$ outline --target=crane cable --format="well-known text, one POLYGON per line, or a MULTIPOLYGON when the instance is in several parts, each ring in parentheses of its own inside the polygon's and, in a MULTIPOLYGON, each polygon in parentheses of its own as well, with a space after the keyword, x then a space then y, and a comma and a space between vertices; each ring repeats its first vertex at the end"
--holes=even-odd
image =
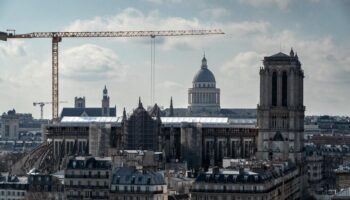
POLYGON ((150 95, 151 105, 153 105, 155 101, 155 70, 155 36, 151 36, 151 78, 150 83, 151 87, 151 91, 150 95))

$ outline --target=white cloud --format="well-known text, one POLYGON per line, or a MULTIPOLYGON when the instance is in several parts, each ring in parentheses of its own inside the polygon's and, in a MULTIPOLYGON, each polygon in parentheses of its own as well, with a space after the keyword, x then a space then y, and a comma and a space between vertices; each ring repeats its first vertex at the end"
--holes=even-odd
POLYGON ((286 30, 279 33, 270 35, 261 35, 253 38, 251 51, 243 52, 233 56, 222 65, 221 69, 224 79, 224 85, 223 89, 228 89, 227 84, 240 87, 234 87, 236 97, 230 94, 222 99, 230 98, 242 103, 247 102, 247 95, 253 96, 252 100, 258 99, 259 89, 259 68, 262 64, 261 60, 266 56, 272 55, 280 51, 280 43, 282 43, 282 52, 289 54, 291 46, 297 52, 305 73, 304 86, 305 84, 304 94, 305 104, 307 108, 308 114, 331 114, 335 112, 346 114, 350 112, 350 107, 347 102, 350 97, 348 90, 350 83, 350 59, 348 55, 350 54, 350 43, 344 43, 340 44, 336 43, 332 37, 328 36, 311 39, 304 39, 297 36, 291 31, 286 30))
POLYGON ((115 52, 110 49, 104 48, 96 45, 90 44, 85 44, 80 46, 71 48, 64 51, 62 55, 62 60, 60 68, 61 73, 62 77, 78 81, 96 81, 108 79, 113 79, 121 81, 125 80, 126 72, 126 66, 122 64, 115 52))
POLYGON ((236 23, 229 23, 224 25, 223 23, 222 28, 226 27, 224 31, 228 34, 239 36, 243 36, 249 34, 263 33, 267 32, 270 28, 270 23, 265 21, 242 21, 244 22, 236 23))
MULTIPOLYGON (((270 27, 270 23, 265 21, 254 21, 232 22, 222 23, 205 21, 203 22, 196 18, 188 19, 180 17, 165 17, 160 15, 158 11, 153 11, 146 14, 134 8, 128 8, 113 16, 103 17, 97 17, 87 20, 77 20, 73 22, 67 27, 66 26, 65 31, 113 31, 128 30, 132 31, 143 30, 179 30, 183 29, 187 30, 198 29, 222 29, 227 35, 240 36, 244 37, 245 35, 266 32, 270 27)), ((205 47, 210 46, 216 41, 225 38, 221 35, 219 36, 204 36, 206 42, 203 42, 203 36, 193 37, 173 37, 159 38, 157 39, 160 46, 163 50, 168 50, 176 48, 187 48, 202 49, 205 47)), ((149 44, 149 39, 131 39, 125 38, 121 41, 130 41, 130 40, 149 44)))
POLYGON ((263 49, 268 49, 277 51, 279 43, 280 43, 285 47, 283 50, 288 52, 292 46, 296 52, 297 51, 298 55, 305 67, 305 70, 309 70, 313 73, 308 73, 307 76, 308 77, 315 81, 320 81, 324 82, 335 81, 339 82, 342 81, 346 81, 346 79, 341 79, 340 76, 350 72, 349 65, 350 67, 350 59, 348 56, 350 52, 350 45, 345 43, 343 44, 336 44, 331 36, 327 36, 310 40, 305 40, 297 37, 293 32, 289 31, 284 31, 276 35, 270 36, 258 36, 254 43, 254 48, 260 51, 263 49))
POLYGON ((228 16, 229 15, 229 11, 227 9, 223 8, 213 8, 209 9, 210 8, 206 9, 205 9, 200 12, 200 13, 203 17, 207 17, 211 19, 218 19, 222 17, 228 16))
POLYGON ((181 0, 144 0, 144 1, 155 4, 172 3, 180 3, 183 1, 181 0))
POLYGON ((280 8, 281 9, 287 9, 288 6, 290 2, 290 0, 239 0, 239 2, 244 4, 248 4, 255 7, 266 6, 276 6, 280 8))
POLYGON ((263 58, 263 54, 258 54, 257 52, 249 51, 247 52, 243 52, 239 53, 235 56, 229 60, 224 63, 221 68, 221 72, 230 76, 234 76, 240 79, 249 81, 253 78, 255 78, 255 75, 258 70, 258 68, 261 64, 261 59, 263 58))
POLYGON ((250 51, 238 53, 228 60, 221 66, 220 70, 221 78, 218 82, 220 83, 222 90, 222 101, 224 105, 227 104, 231 106, 233 102, 235 104, 239 107, 254 107, 258 101, 257 97, 259 93, 259 77, 258 72, 261 65, 260 61, 263 55, 256 52, 250 51))
POLYGON ((160 89, 170 90, 172 91, 177 90, 181 90, 185 89, 184 85, 181 84, 177 82, 169 81, 165 81, 163 82, 162 82, 158 84, 157 85, 156 87, 160 89))
POLYGON ((1 42, 0 45, 0 56, 6 57, 13 56, 25 56, 26 54, 26 45, 23 41, 17 40, 10 40, 6 42, 1 42))

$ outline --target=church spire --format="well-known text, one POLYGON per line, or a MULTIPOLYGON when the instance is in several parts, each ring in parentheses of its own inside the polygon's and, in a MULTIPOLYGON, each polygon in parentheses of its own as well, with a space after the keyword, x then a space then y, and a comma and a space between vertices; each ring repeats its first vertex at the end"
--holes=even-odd
POLYGON ((156 118, 159 123, 161 122, 161 114, 160 109, 157 105, 156 103, 157 108, 156 112, 155 115, 156 113, 156 118))
POLYGON ((138 106, 140 108, 144 107, 143 106, 141 101, 141 97, 139 97, 139 101, 138 106))
POLYGON ((171 96, 170 103, 170 111, 169 116, 172 117, 174 116, 173 103, 172 97, 171 96))
POLYGON ((106 84, 103 90, 102 105, 102 115, 105 116, 110 116, 110 99, 108 95, 108 89, 107 91, 106 84))
POLYGON ((106 89, 106 84, 103 90, 103 94, 107 94, 108 92, 107 87, 106 89))
POLYGON ((122 118, 124 122, 127 118, 126 115, 126 111, 124 106, 123 113, 123 117, 122 118))

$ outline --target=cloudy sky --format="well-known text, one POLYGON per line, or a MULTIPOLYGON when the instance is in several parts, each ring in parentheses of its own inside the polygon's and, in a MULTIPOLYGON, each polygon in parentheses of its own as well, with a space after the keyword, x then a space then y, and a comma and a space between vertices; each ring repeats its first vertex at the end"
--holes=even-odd
MULTIPOLYGON (((200 67, 201 59, 205 51, 209 67, 216 76, 217 85, 221 90, 222 107, 231 108, 255 108, 259 100, 259 70, 262 58, 281 51, 289 54, 291 46, 297 52, 305 72, 305 103, 307 115, 315 114, 350 115, 350 1, 342 0, 174 0, 133 0, 129 1, 115 0, 54 0, 50 1, 42 0, 21 1, 17 0, 0 0, 0 30, 16 29, 16 33, 24 33, 40 31, 99 31, 201 29, 221 28, 226 34, 214 36, 195 36, 172 38, 157 38, 156 51, 156 102, 165 107, 169 106, 170 97, 173 97, 175 107, 187 107, 187 90, 191 85, 193 77, 200 67)), ((111 104, 117 106, 118 115, 124 106, 129 112, 137 106, 138 96, 142 98, 144 105, 150 105, 150 75, 151 47, 149 38, 79 39, 64 39, 60 46, 60 99, 69 102, 60 106, 73 106, 75 96, 86 96, 88 106, 101 106, 102 88, 107 85, 111 99, 111 104)), ((19 112, 29 112, 39 118, 39 108, 33 107, 32 101, 51 101, 51 41, 47 39, 30 39, 26 40, 12 40, 0 43, 0 113, 14 108, 19 112)), ((47 105, 45 111, 45 117, 51 117, 51 106, 47 105)))

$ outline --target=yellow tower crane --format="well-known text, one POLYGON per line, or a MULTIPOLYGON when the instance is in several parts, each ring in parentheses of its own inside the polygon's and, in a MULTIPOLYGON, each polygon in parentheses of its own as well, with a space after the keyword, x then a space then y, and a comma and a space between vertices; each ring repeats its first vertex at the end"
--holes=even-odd
POLYGON ((59 49, 59 42, 61 42, 63 38, 84 38, 107 37, 107 38, 114 37, 149 37, 153 38, 161 36, 167 37, 168 36, 180 36, 199 35, 203 35, 224 34, 224 32, 218 29, 206 30, 175 30, 153 31, 115 31, 93 32, 35 32, 24 34, 16 34, 15 30, 11 29, 10 32, 0 32, 0 40, 7 41, 7 39, 19 39, 42 38, 52 38, 52 105, 52 118, 53 122, 57 122, 58 118, 59 102, 59 61, 58 57, 59 49))

